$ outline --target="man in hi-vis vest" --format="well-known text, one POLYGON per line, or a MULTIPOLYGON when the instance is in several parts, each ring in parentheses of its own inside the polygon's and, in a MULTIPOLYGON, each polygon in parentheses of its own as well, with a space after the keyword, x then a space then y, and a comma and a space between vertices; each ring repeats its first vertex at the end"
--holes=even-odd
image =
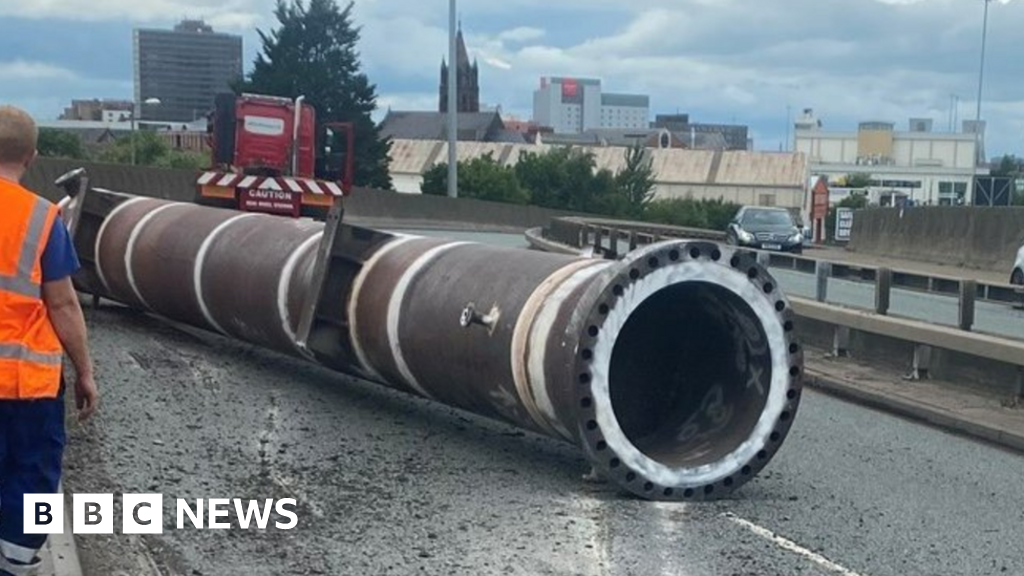
POLYGON ((95 411, 98 399, 83 314, 70 277, 80 266, 71 240, 55 206, 24 188, 18 183, 36 156, 37 128, 30 116, 15 108, 0 105, 0 575, 22 576, 37 573, 40 562, 36 554, 45 542, 46 535, 24 535, 23 496, 27 493, 56 494, 60 480, 63 449, 65 444, 63 358, 65 350, 76 370, 75 397, 79 418, 85 420, 95 411))

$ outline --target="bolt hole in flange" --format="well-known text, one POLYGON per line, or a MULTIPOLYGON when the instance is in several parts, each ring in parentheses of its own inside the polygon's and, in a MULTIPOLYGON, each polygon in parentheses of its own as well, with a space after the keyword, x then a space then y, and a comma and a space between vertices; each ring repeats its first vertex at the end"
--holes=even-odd
MULTIPOLYGON (((621 296, 587 349, 592 350, 593 380, 588 398, 593 398, 602 446, 616 454, 612 462, 626 469, 619 478, 643 478, 642 491, 634 484, 628 489, 649 497, 719 497, 738 487, 764 465, 781 443, 795 407, 787 396, 790 386, 791 350, 782 318, 777 310, 775 288, 758 267, 724 266, 706 258, 655 266, 643 276, 626 282, 621 296)), ((672 260, 665 251, 662 260, 649 253, 641 257, 649 263, 672 260)))

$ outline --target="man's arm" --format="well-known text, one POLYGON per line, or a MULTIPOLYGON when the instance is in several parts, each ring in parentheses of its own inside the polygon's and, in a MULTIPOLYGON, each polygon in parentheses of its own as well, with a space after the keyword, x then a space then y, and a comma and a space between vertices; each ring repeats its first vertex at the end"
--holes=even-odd
POLYGON ((79 419, 84 420, 90 417, 97 408, 98 394, 93 375, 93 368, 88 348, 87 332, 82 311, 72 283, 71 277, 80 267, 73 243, 64 224, 58 217, 54 223, 41 259, 42 273, 42 296, 52 324, 65 350, 70 357, 77 373, 75 384, 76 405, 79 411, 79 419))
POLYGON ((61 280, 43 283, 42 294, 52 324, 75 369, 77 377, 75 384, 76 404, 79 411, 79 420, 86 420, 95 412, 98 402, 98 394, 93 375, 93 366, 88 347, 87 331, 82 310, 70 277, 61 280))
POLYGON ((82 310, 70 277, 62 280, 43 284, 43 297, 51 323, 58 335, 64 348, 71 360, 79 377, 84 375, 92 376, 93 368, 87 342, 87 331, 82 310))

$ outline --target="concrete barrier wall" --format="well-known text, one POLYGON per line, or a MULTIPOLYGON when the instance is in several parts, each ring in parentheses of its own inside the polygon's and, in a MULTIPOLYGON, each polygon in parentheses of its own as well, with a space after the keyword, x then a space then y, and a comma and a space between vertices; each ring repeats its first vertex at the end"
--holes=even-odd
POLYGON ((471 227, 507 229, 521 231, 530 228, 548 225, 552 218, 575 215, 569 212, 536 207, 483 201, 471 199, 452 199, 447 197, 416 194, 407 194, 369 189, 356 189, 346 202, 346 216, 357 222, 364 221, 374 223, 386 224, 392 221, 409 226, 447 227, 458 224, 460 228, 471 227))
POLYGON ((858 211, 855 216, 849 249, 857 252, 1006 273, 1008 278, 1017 251, 1024 242, 1024 208, 958 207, 915 207, 908 209, 875 208, 858 211))
POLYGON ((39 158, 29 171, 23 181, 25 186, 51 200, 55 201, 63 196, 63 191, 53 185, 54 180, 62 174, 79 167, 87 168, 93 186, 128 193, 178 201, 191 201, 195 194, 196 171, 147 168, 59 159, 39 158))
MULTIPOLYGON (((346 201, 346 218, 358 223, 392 226, 421 227, 452 227, 460 229, 497 229, 518 230, 547 225, 552 218, 575 215, 569 212, 526 206, 433 196, 404 194, 370 189, 357 189, 346 201)), ((197 173, 193 171, 136 167, 59 159, 41 158, 33 166, 23 181, 27 187, 56 202, 64 193, 52 184, 54 180, 67 171, 80 167, 87 168, 92 186, 123 192, 185 202, 193 201, 196 189, 195 184, 197 173)))

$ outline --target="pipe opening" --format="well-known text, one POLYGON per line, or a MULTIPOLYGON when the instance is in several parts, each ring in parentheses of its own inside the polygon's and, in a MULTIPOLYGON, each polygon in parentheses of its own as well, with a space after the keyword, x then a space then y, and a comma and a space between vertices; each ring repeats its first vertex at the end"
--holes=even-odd
POLYGON ((773 373, 771 353, 765 330, 751 306, 731 290, 710 282, 692 281, 673 285, 656 292, 633 310, 615 342, 610 363, 609 394, 615 417, 628 440, 647 457, 669 467, 698 467, 716 462, 734 451, 750 438, 765 407, 773 373))

